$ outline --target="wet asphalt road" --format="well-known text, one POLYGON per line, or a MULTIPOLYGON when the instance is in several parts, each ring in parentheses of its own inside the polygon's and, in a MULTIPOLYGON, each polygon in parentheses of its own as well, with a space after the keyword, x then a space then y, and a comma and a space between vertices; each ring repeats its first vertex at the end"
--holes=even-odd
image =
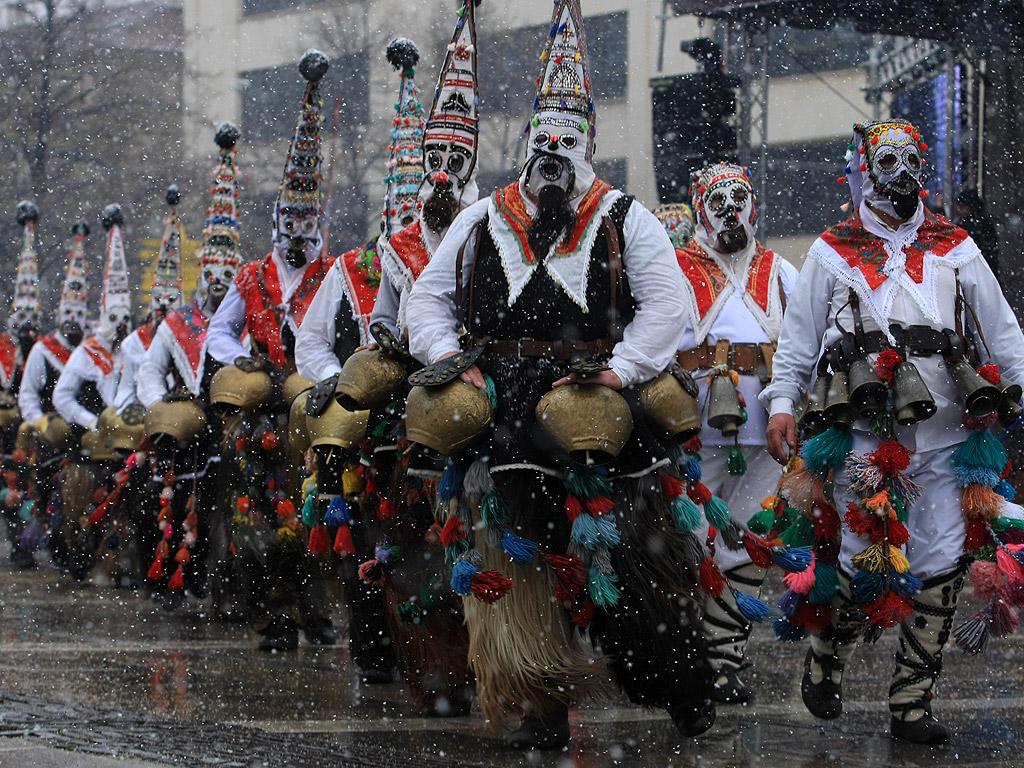
MULTIPOLYGON (((859 648, 845 680, 845 715, 831 724, 813 720, 799 701, 799 674, 805 647, 776 644, 768 626, 755 627, 749 655, 756 669, 746 674, 758 697, 750 707, 721 708, 714 730, 694 741, 680 738, 665 715, 621 704, 572 713, 573 744, 567 753, 522 755, 505 750, 502 736, 488 730, 479 715, 445 720, 418 717, 399 683, 363 687, 355 676, 344 644, 327 650, 303 644, 296 653, 268 655, 255 652, 255 636, 239 625, 214 622, 200 601, 190 601, 168 614, 139 592, 76 584, 45 566, 30 572, 15 571, 5 562, 0 568, 0 738, 0 767, 48 766, 98 768, 163 764, 237 766, 436 766, 449 765, 599 768, 606 766, 864 766, 1024 766, 1024 639, 995 640, 983 657, 965 657, 955 649, 947 653, 945 671, 934 705, 935 714, 951 726, 954 741, 944 748, 895 744, 889 738, 885 700, 896 637, 892 633, 875 646, 859 648)), ((344 610, 338 609, 336 624, 345 623, 344 610)))

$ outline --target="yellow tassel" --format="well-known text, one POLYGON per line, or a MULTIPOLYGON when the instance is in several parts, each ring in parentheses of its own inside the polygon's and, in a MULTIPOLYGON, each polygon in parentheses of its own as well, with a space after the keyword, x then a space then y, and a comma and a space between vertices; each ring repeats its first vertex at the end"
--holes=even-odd
POLYGON ((363 487, 363 483, 361 479, 355 472, 350 469, 345 469, 342 476, 343 494, 346 496, 351 496, 359 493, 363 487))
POLYGON ((889 545, 889 555, 890 563, 897 572, 902 573, 907 573, 910 569, 909 562, 903 553, 903 552, 893 545, 889 545))
POLYGON ((885 555, 887 554, 885 548, 888 545, 884 542, 878 542, 871 545, 867 548, 853 557, 852 561, 854 566, 860 570, 871 573, 883 573, 885 570, 886 560, 885 555))

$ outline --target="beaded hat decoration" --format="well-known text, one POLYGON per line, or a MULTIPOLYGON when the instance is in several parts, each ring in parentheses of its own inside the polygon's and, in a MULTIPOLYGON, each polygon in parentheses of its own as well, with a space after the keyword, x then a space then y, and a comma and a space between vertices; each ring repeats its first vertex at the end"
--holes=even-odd
POLYGON ((475 5, 480 0, 463 0, 458 16, 452 39, 447 48, 426 126, 423 147, 426 173, 429 179, 440 172, 457 183, 459 191, 468 184, 476 164, 479 130, 475 5))
POLYGON ((317 239, 322 213, 322 166, 321 137, 323 120, 320 82, 330 67, 330 62, 326 54, 311 49, 304 54, 299 64, 300 73, 307 82, 301 103, 299 115, 288 153, 274 216, 275 228, 280 236, 317 239))
POLYGON ((121 206, 115 203, 107 206, 101 216, 102 223, 108 233, 101 309, 104 317, 108 317, 116 308, 130 312, 131 306, 131 294, 122 229, 124 225, 124 218, 121 206))
POLYGON ((73 246, 68 256, 68 265, 60 296, 57 313, 57 323, 75 322, 84 330, 88 309, 89 292, 84 245, 84 241, 90 230, 86 222, 82 220, 72 226, 73 246))
POLYGON ((16 207, 16 222, 23 227, 23 243, 17 270, 11 316, 9 324, 10 331, 16 331, 24 326, 29 325, 38 329, 40 322, 40 303, 38 287, 38 266, 35 245, 35 224, 39 217, 38 207, 32 201, 22 201, 16 207))
POLYGON ((166 192, 165 198, 170 210, 164 229, 155 268, 154 277, 150 292, 151 311, 168 311, 180 307, 183 302, 181 252, 182 238, 182 225, 178 213, 177 206, 180 200, 180 191, 176 185, 171 185, 166 192))
POLYGON ((233 274, 237 269, 240 262, 240 227, 238 207, 237 156, 236 144, 240 137, 240 131, 233 123, 225 122, 219 126, 214 137, 219 150, 203 231, 204 243, 199 255, 201 291, 205 285, 207 269, 215 270, 229 268, 233 274))
POLYGON ((385 181, 386 185, 385 206, 383 214, 384 236, 389 237, 414 221, 418 215, 417 194, 423 178, 423 156, 422 152, 425 121, 424 117, 425 111, 420 99, 420 92, 415 83, 415 67, 419 59, 419 51, 414 42, 406 38, 396 38, 389 43, 386 50, 387 61, 401 74, 399 97, 395 105, 396 115, 393 120, 388 171, 385 181))
POLYGON ((694 237, 694 219, 691 207, 684 203, 669 203, 660 205, 652 210, 655 215, 664 227, 676 250, 682 250, 686 248, 694 237))

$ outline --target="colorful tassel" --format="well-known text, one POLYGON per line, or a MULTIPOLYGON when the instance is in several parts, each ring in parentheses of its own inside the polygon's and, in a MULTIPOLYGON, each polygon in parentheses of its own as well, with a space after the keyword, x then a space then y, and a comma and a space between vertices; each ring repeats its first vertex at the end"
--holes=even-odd
POLYGON ((509 592, 513 587, 513 581, 496 569, 475 574, 471 579, 470 589, 473 596, 490 606, 509 592))
POLYGON ((747 468, 747 464, 742 449, 737 444, 730 450, 727 461, 727 470, 729 475, 735 477, 740 477, 746 474, 747 468))
POLYGON ((762 622, 772 617, 773 613, 769 607, 764 601, 736 590, 732 591, 738 610, 747 622, 762 622))
POLYGON ((525 538, 518 536, 510 531, 505 531, 502 537, 502 548, 515 564, 522 566, 532 563, 537 549, 537 544, 525 538))
POLYGON ((356 552, 352 535, 351 530, 348 524, 338 526, 333 547, 333 551, 340 557, 344 557, 348 555, 355 555, 356 552))
POLYGON ((169 581, 167 586, 170 591, 179 591, 184 589, 184 577, 183 568, 179 566, 169 581))
POLYGON ((680 495, 672 500, 670 507, 673 523, 679 530, 686 532, 691 532, 699 528, 702 521, 702 517, 700 509, 690 498, 685 495, 680 495))
POLYGON ((605 608, 613 607, 618 604, 620 593, 617 585, 618 577, 614 574, 601 573, 596 567, 590 567, 588 583, 590 598, 595 605, 605 608))
POLYGON ((324 523, 329 526, 339 526, 347 524, 350 518, 350 511, 349 506, 343 497, 338 496, 331 499, 324 517, 324 523))
POLYGON ((730 512, 725 502, 720 497, 712 496, 704 503, 704 515, 708 521, 709 525, 717 529, 722 529, 728 527, 731 522, 730 512))
POLYGON ((308 551, 313 554, 323 554, 329 551, 330 546, 330 542, 324 525, 318 524, 310 529, 308 551))
POLYGON ((724 590, 725 586, 725 581, 719 569, 710 555, 706 555, 701 561, 699 569, 698 580, 700 588, 712 598, 716 598, 720 596, 724 590))

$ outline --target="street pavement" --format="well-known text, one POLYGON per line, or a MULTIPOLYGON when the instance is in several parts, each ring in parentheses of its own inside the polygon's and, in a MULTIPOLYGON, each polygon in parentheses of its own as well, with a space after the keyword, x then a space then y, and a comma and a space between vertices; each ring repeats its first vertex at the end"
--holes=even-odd
MULTIPOLYGON (((1023 640, 1015 637, 992 642, 986 654, 973 658, 950 649, 933 710, 952 728, 952 744, 937 748, 898 744, 890 740, 885 700, 897 636, 890 631, 877 645, 859 648, 846 676, 844 716, 830 723, 813 720, 800 703, 799 679, 805 645, 777 644, 768 626, 756 626, 748 654, 755 668, 745 674, 757 693, 754 704, 720 709, 717 725, 700 739, 682 739, 664 714, 617 703, 572 713, 573 744, 567 752, 522 755, 506 750, 502 735, 488 730, 478 711, 464 718, 434 719, 418 717, 400 683, 365 687, 356 678, 344 642, 329 650, 302 644, 296 653, 257 654, 256 637, 243 626, 213 621, 202 602, 190 600, 169 614, 139 591, 79 585, 45 565, 31 572, 13 570, 5 559, 0 569, 0 767, 135 768, 162 764, 232 766, 554 766, 558 768, 603 768, 607 766, 783 766, 787 768, 889 766, 1024 766, 1024 700, 1020 692, 1024 674, 1023 640)), ((781 585, 772 578, 768 591, 777 597, 781 585)), ((346 613, 339 607, 335 624, 344 625, 346 613)))

